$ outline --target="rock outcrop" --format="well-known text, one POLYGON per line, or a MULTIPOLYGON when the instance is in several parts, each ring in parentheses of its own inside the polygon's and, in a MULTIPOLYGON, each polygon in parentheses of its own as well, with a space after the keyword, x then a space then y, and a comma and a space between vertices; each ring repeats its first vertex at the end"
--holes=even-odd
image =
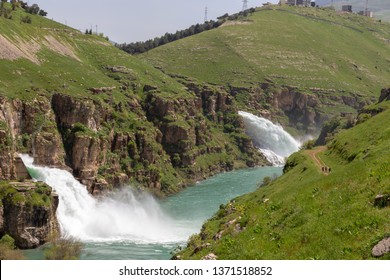
MULTIPOLYGON (((154 192, 169 193, 176 192, 187 183, 204 178, 219 172, 233 169, 235 164, 251 166, 265 162, 253 146, 252 141, 245 134, 244 125, 238 115, 234 101, 223 88, 211 86, 201 86, 194 83, 186 83, 187 93, 183 95, 171 95, 164 93, 156 86, 143 85, 144 99, 140 100, 136 95, 130 95, 125 99, 117 102, 112 98, 79 98, 55 92, 51 97, 39 94, 35 99, 27 100, 0 98, 0 159, 0 178, 7 180, 16 178, 13 153, 22 152, 33 155, 35 164, 69 169, 93 194, 100 194, 132 181, 150 189, 154 192)), ((113 92, 104 92, 109 96, 113 92)))
POLYGON ((193 92, 193 98, 186 98, 168 99, 160 96, 156 90, 149 93, 144 104, 148 119, 151 122, 156 126, 161 133, 162 137, 158 139, 169 156, 174 167, 181 169, 185 169, 190 178, 197 180, 218 172, 231 170, 234 164, 233 159, 218 162, 218 164, 210 165, 205 169, 197 166, 197 159, 205 155, 220 154, 229 154, 230 150, 227 142, 217 142, 210 130, 211 123, 212 124, 224 127, 225 132, 235 132, 234 144, 244 153, 248 155, 245 163, 249 166, 259 164, 262 160, 254 147, 251 139, 244 134, 245 128, 244 124, 237 114, 238 110, 232 98, 223 88, 208 86, 200 86, 195 83, 186 82, 184 83, 190 92, 193 92))
MULTIPOLYGON (((229 87, 229 93, 236 99, 245 99, 246 103, 241 105, 252 112, 265 118, 277 121, 281 123, 285 126, 290 126, 304 133, 315 134, 321 129, 323 123, 333 116, 323 111, 325 107, 329 108, 336 107, 343 104, 356 110, 357 111, 375 100, 368 101, 355 94, 342 92, 336 96, 332 90, 327 90, 319 88, 312 88, 308 89, 304 92, 296 87, 275 85, 271 80, 261 83, 258 87, 246 88, 229 87)), ((342 115, 348 112, 341 112, 342 115)))
POLYGON ((202 260, 216 260, 219 258, 213 253, 211 253, 207 255, 203 257, 202 256, 202 260))
POLYGON ((3 179, 16 179, 12 172, 13 168, 12 164, 14 160, 13 155, 16 152, 28 152, 33 155, 35 163, 48 166, 64 167, 64 151, 60 135, 58 132, 55 117, 51 109, 51 105, 49 100, 45 98, 41 98, 28 101, 23 101, 16 99, 8 99, 4 97, 0 97, 0 123, 3 123, 4 130, 0 128, 0 142, 8 141, 0 151, 0 157, 6 158, 1 168, 0 173, 3 173, 3 179))
POLYGON ((372 250, 372 255, 375 257, 381 257, 390 252, 390 237, 388 237, 381 240, 377 245, 376 244, 372 250))
POLYGON ((379 100, 379 102, 384 102, 382 101, 390 100, 390 88, 386 88, 382 90, 381 93, 379 100))
POLYGON ((1 187, 6 194, 2 197, 0 211, 0 235, 8 234, 14 239, 17 247, 23 249, 28 249, 35 248, 43 244, 58 233, 59 229, 56 215, 56 211, 59 201, 57 195, 52 192, 51 188, 41 183, 36 184, 31 182, 26 182, 22 183, 11 183, 6 186, 1 187))
POLYGON ((290 124, 301 124, 303 129, 305 127, 314 131, 318 129, 318 125, 321 121, 321 117, 319 111, 318 113, 317 107, 319 104, 319 100, 317 96, 313 95, 305 94, 295 90, 294 88, 286 87, 275 93, 272 98, 271 104, 274 109, 278 109, 284 112, 288 117, 290 121, 290 124))

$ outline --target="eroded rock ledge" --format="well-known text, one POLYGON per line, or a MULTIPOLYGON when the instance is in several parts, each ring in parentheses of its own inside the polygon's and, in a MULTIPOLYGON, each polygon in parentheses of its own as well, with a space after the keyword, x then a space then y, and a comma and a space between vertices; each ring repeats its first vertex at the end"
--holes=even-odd
POLYGON ((112 98, 79 98, 57 93, 50 96, 39 96, 31 100, 8 99, 0 96, 0 179, 5 180, 15 179, 15 175, 13 170, 14 154, 22 152, 32 155, 36 164, 67 169, 86 186, 91 194, 98 195, 130 182, 149 188, 153 193, 164 194, 177 192, 185 185, 223 171, 227 171, 240 167, 259 165, 267 163, 254 147, 250 138, 245 135, 244 125, 237 113, 238 109, 228 93, 221 88, 195 85, 188 87, 188 94, 182 97, 178 94, 162 94, 157 87, 145 85, 143 99, 133 95, 124 100, 115 102, 112 98))
POLYGON ((31 181, 23 182, 10 182, 8 183, 2 182, 0 186, 0 236, 7 234, 11 236, 15 241, 15 245, 19 248, 24 249, 28 249, 35 248, 45 243, 58 234, 59 230, 58 222, 56 216, 56 212, 59 202, 57 194, 48 186, 42 183, 35 183, 31 181))

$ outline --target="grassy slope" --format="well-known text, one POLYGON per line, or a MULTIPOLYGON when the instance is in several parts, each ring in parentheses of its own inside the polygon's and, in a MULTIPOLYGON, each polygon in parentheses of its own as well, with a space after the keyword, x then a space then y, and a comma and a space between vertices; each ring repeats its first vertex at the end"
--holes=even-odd
MULTIPOLYGON (((349 130, 339 133, 333 142, 328 145, 330 149, 319 156, 333 170, 329 176, 324 176, 304 152, 295 153, 288 161, 291 167, 287 173, 269 185, 260 189, 255 192, 236 199, 234 203, 224 207, 210 220, 206 223, 202 232, 203 240, 197 235, 190 240, 190 247, 180 254, 185 258, 200 258, 212 251, 221 259, 371 259, 371 248, 384 237, 390 234, 390 208, 377 208, 372 205, 377 194, 390 194, 390 129, 386 124, 390 118, 390 109, 386 111, 349 130), (246 229, 238 233, 234 231, 235 223, 229 227, 226 223, 235 219, 246 229), (194 247, 210 242, 211 246, 194 254, 194 247), (215 234, 224 229, 223 238, 217 242, 212 239, 215 234)), ((383 108, 389 108, 390 101, 379 105, 383 108)), ((389 259, 389 254, 382 258, 389 259)))
POLYGON ((272 10, 260 9, 250 17, 248 21, 222 27, 162 46, 142 55, 146 60, 170 73, 186 75, 206 82, 224 85, 231 84, 237 86, 254 86, 268 78, 280 85, 288 85, 297 86, 302 92, 310 92, 310 88, 322 88, 328 90, 336 90, 335 95, 347 95, 352 92, 368 97, 376 96, 378 91, 387 85, 390 77, 389 64, 390 60, 389 35, 390 25, 356 15, 340 15, 328 10, 308 8, 284 7, 273 6, 272 10))
MULTIPOLYGON (((120 83, 107 75, 109 71, 105 71, 104 67, 121 65, 133 70, 135 81, 140 84, 147 84, 159 87, 165 93, 184 93, 183 87, 159 71, 135 58, 130 56, 111 45, 103 38, 96 36, 90 36, 82 34, 78 31, 42 17, 31 15, 33 24, 20 24, 18 18, 25 13, 19 10, 13 13, 13 20, 7 20, 0 16, 0 34, 14 42, 22 40, 26 42, 34 41, 42 47, 37 55, 41 62, 40 66, 26 59, 20 59, 12 61, 6 60, 1 60, 0 67, 1 76, 0 81, 1 86, 0 93, 12 97, 24 98, 29 96, 28 92, 33 88, 37 88, 46 93, 57 91, 76 96, 86 96, 93 99, 88 89, 94 87, 116 86, 119 90, 120 83), (69 45, 80 61, 57 53, 44 46, 45 36, 52 36, 64 45, 69 45)), ((117 90, 113 95, 119 99, 124 96, 117 90)))

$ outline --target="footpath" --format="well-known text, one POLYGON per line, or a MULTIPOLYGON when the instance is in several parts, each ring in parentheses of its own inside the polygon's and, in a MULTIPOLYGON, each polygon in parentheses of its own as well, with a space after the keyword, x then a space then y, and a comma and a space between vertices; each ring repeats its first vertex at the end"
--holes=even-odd
POLYGON ((321 147, 317 147, 311 150, 305 150, 306 154, 308 154, 311 158, 315 164, 321 171, 324 175, 329 175, 331 171, 331 168, 324 163, 318 156, 319 153, 323 152, 327 149, 326 146, 319 146, 321 147))

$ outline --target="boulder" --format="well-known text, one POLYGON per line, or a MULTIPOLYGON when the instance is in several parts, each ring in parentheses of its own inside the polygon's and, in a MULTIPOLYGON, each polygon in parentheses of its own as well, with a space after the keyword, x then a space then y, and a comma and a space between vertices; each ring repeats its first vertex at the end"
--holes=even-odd
POLYGON ((35 187, 30 187, 27 185, 23 187, 18 186, 22 183, 17 186, 13 187, 17 192, 3 199, 3 219, 2 223, 3 233, 9 234, 15 241, 16 246, 21 249, 30 249, 35 248, 49 241, 50 237, 58 233, 59 229, 58 222, 56 216, 56 212, 59 202, 58 197, 55 193, 51 193, 51 188, 47 186, 47 191, 50 192, 51 198, 49 203, 45 205, 33 205, 28 203, 28 195, 34 192, 35 187))
POLYGON ((388 237, 381 240, 377 245, 376 244, 372 250, 372 255, 375 257, 381 257, 387 253, 389 253, 390 251, 390 237, 388 237))
POLYGON ((207 255, 202 258, 202 260, 217 260, 217 258, 218 258, 215 254, 211 253, 207 255))
POLYGON ((390 88, 386 88, 382 90, 381 93, 379 100, 379 102, 384 102, 382 101, 390 100, 390 88))
POLYGON ((375 198, 374 202, 374 206, 381 208, 387 207, 390 206, 390 195, 377 195, 375 198))

